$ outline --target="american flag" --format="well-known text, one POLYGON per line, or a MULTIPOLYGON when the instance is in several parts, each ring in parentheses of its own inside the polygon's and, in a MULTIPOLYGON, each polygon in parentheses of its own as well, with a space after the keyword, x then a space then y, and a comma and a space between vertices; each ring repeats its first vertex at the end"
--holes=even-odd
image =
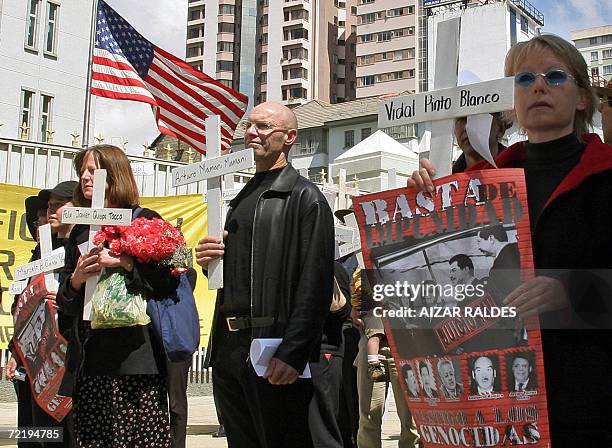
POLYGON ((151 104, 160 132, 173 136, 205 154, 205 119, 210 115, 220 115, 222 150, 230 149, 235 128, 246 110, 248 98, 207 75, 196 70, 185 62, 149 42, 104 1, 100 0, 98 4, 96 34, 93 61, 91 94, 114 99, 139 101, 151 104))

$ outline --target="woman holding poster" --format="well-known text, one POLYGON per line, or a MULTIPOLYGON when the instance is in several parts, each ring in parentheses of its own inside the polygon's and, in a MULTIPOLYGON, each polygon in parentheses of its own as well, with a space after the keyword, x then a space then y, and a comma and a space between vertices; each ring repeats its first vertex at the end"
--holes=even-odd
MULTIPOLYGON (((609 430, 612 412, 612 350, 609 341, 612 298, 608 281, 601 272, 612 269, 612 206, 612 147, 603 143, 597 135, 587 133, 598 102, 590 83, 588 68, 582 56, 572 44, 554 35, 543 35, 512 46, 506 58, 505 74, 515 78, 515 97, 514 114, 517 122, 527 133, 528 141, 515 144, 499 155, 495 161, 500 168, 525 168, 536 277, 518 287, 505 298, 504 305, 516 307, 520 318, 538 315, 541 321, 545 376, 552 446, 612 446, 612 434, 609 430)), ((431 164, 415 173, 409 185, 433 192, 431 164)), ((478 170, 493 168, 487 162, 480 162, 469 169, 478 170)))
MULTIPOLYGON (((170 275, 170 269, 153 262, 142 263, 128 255, 115 256, 102 244, 87 252, 86 247, 89 231, 88 226, 76 225, 71 234, 66 249, 65 268, 57 298, 60 310, 73 317, 73 329, 69 342, 66 363, 67 370, 60 391, 63 395, 73 396, 77 442, 79 447, 134 446, 170 447, 170 440, 165 372, 165 351, 153 334, 151 325, 124 326, 116 328, 92 329, 90 323, 83 320, 84 294, 86 280, 105 269, 118 271, 125 277, 125 287, 129 294, 154 294, 168 297, 178 286, 178 277, 170 275)), ((140 199, 129 161, 122 149, 109 145, 99 145, 81 150, 75 157, 74 166, 79 175, 79 185, 75 194, 76 206, 91 207, 94 171, 100 168, 107 170, 105 207, 137 209, 140 199)), ((155 211, 139 208, 139 215, 144 218, 160 218, 155 211)))

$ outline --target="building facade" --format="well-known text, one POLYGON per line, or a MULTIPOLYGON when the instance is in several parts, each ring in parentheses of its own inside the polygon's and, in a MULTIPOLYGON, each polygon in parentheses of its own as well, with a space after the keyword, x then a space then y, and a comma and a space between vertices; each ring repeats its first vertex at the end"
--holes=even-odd
POLYGON ((427 90, 434 90, 436 38, 436 29, 440 22, 456 17, 461 17, 461 25, 458 72, 469 71, 483 81, 504 77, 504 65, 506 53, 514 43, 525 41, 539 35, 544 23, 544 15, 526 0, 470 0, 469 2, 461 1, 448 3, 443 6, 427 8, 427 25, 425 42, 428 48, 427 53, 426 69, 423 75, 423 87, 427 90))
POLYGON ((70 145, 76 140, 79 145, 82 131, 86 90, 92 8, 93 3, 76 0, 3 0, 0 4, 0 125, 0 137, 70 145))
POLYGON ((268 100, 275 101, 291 106, 297 106, 315 98, 332 103, 355 99, 355 55, 354 36, 356 17, 355 0, 190 0, 188 13, 187 50, 187 62, 231 87, 249 96, 249 106, 268 100))
POLYGON ((418 52, 418 20, 421 0, 359 0, 357 7, 356 47, 357 61, 356 76, 357 80, 356 97, 361 98, 375 96, 388 93, 413 92, 418 91, 418 73, 416 59, 418 52))
POLYGON ((612 80, 612 25, 590 28, 571 32, 571 37, 578 50, 580 51, 589 67, 593 84, 599 86, 604 86, 608 81, 612 80))

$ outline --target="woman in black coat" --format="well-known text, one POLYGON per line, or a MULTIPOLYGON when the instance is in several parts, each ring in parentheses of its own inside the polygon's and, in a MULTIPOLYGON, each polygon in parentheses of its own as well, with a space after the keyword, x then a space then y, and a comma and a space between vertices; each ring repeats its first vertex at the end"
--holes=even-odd
MULTIPOLYGON (((60 391, 63 395, 73 396, 77 442, 80 447, 100 447, 125 446, 170 447, 170 438, 165 373, 165 355, 162 347, 155 338, 150 325, 94 330, 83 318, 84 292, 87 279, 101 272, 103 268, 123 268, 128 291, 163 297, 171 294, 178 286, 178 278, 170 275, 168 268, 163 268, 154 263, 141 263, 125 254, 118 257, 111 255, 107 248, 94 248, 87 252, 79 249, 88 239, 89 228, 78 224, 73 230, 66 246, 66 260, 57 299, 60 310, 74 318, 66 362, 67 370, 60 391)), ((90 206, 93 192, 94 169, 107 169, 107 183, 105 207, 137 209, 139 201, 138 190, 127 158, 121 149, 108 145, 98 145, 83 150, 75 157, 74 166, 80 177, 74 201, 77 206, 90 206)), ((142 209, 139 216, 149 218, 160 217, 154 210, 142 209)))

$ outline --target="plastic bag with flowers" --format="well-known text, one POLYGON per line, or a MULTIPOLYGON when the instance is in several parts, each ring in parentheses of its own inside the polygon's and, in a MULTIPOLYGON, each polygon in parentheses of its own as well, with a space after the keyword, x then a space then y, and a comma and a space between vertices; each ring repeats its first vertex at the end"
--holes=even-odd
MULTIPOLYGON (((180 231, 169 223, 159 218, 150 219, 142 217, 134 220, 130 226, 105 226, 94 236, 94 244, 106 246, 112 255, 117 256, 125 254, 134 257, 139 263, 156 263, 169 269, 171 275, 178 276, 187 270, 191 254, 180 231)), ((124 269, 104 269, 94 292, 92 303, 93 314, 91 323, 92 329, 114 328, 148 324, 150 320, 146 312, 146 297, 140 292, 131 292, 127 290, 124 269)))

